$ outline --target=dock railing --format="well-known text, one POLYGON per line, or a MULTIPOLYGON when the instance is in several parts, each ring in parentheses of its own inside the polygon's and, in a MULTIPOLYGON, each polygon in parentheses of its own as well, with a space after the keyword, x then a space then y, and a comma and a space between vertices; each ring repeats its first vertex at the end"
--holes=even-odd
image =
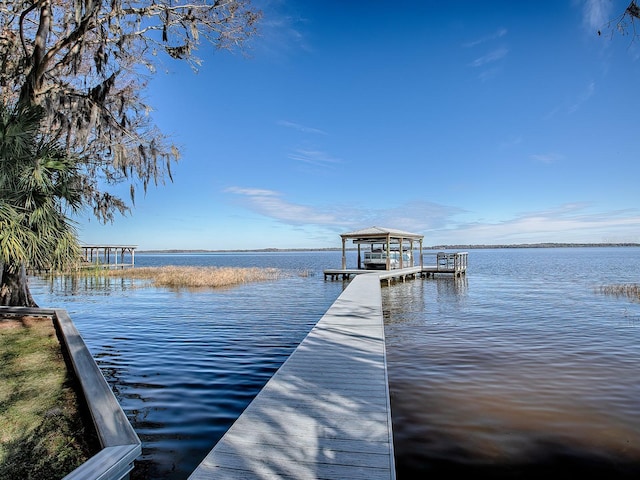
POLYGON ((457 272, 466 271, 467 265, 467 259, 468 255, 467 252, 458 252, 454 253, 438 252, 437 255, 437 266, 438 270, 450 272, 450 271, 457 272))
POLYGON ((435 252, 431 253, 423 253, 422 260, 423 268, 423 272, 427 274, 446 273, 452 274, 459 276, 466 273, 468 262, 468 252, 435 252))

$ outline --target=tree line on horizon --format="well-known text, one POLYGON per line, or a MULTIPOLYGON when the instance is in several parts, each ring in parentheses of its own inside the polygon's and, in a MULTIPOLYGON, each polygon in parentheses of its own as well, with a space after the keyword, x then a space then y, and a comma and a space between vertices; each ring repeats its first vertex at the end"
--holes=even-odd
MULTIPOLYGON (((423 250, 454 249, 498 249, 521 248, 579 248, 602 247, 640 247, 640 243, 630 242, 577 243, 549 242, 542 242, 538 243, 502 244, 451 244, 428 246, 423 246, 423 250)), ((342 247, 302 248, 284 248, 266 247, 268 248, 244 249, 153 249, 139 250, 138 253, 143 254, 155 254, 208 253, 232 253, 255 252, 263 253, 278 252, 298 252, 321 251, 341 251, 342 247)), ((357 251, 357 247, 348 247, 344 250, 351 251, 357 251)))

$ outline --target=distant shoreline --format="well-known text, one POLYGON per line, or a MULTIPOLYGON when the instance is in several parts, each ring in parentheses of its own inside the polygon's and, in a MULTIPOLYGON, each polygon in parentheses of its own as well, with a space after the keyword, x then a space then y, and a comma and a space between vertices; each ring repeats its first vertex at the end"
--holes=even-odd
MULTIPOLYGON (((498 249, 521 248, 581 248, 604 247, 640 247, 640 243, 534 243, 527 243, 525 244, 485 245, 445 245, 423 246, 423 250, 445 250, 498 249)), ((329 247, 327 248, 274 248, 252 249, 164 249, 139 250, 135 253, 148 254, 217 253, 266 253, 289 252, 333 251, 341 251, 341 247, 329 247)), ((345 250, 351 251, 358 250, 354 247, 350 247, 345 250)))

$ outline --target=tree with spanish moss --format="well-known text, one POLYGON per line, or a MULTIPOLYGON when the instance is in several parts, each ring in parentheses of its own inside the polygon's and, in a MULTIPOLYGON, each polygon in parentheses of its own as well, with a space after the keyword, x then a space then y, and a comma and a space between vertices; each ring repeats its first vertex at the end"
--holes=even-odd
POLYGON ((36 269, 62 269, 77 263, 79 256, 79 249, 75 227, 68 217, 69 212, 77 211, 82 202, 82 176, 79 169, 79 162, 57 143, 49 140, 39 130, 44 114, 43 109, 35 105, 19 108, 8 108, 0 104, 0 262, 3 266, 2 272, 3 280, 0 290, 0 305, 37 306, 26 286, 26 266, 36 269))
MULTIPOLYGON (((113 221, 115 214, 125 214, 134 203, 136 191, 171 180, 171 166, 180 156, 179 150, 157 127, 150 116, 151 108, 143 99, 147 79, 156 72, 163 61, 182 60, 196 69, 202 64, 196 53, 201 44, 208 44, 217 49, 239 50, 255 34, 261 14, 246 0, 5 0, 0 3, 0 104, 21 109, 33 106, 41 107, 40 128, 52 142, 56 142, 78 161, 81 178, 81 205, 91 210, 100 222, 113 221), (108 188, 123 182, 129 182, 130 198, 124 199, 111 194, 108 188)), ((5 263, 0 288, 11 288, 4 282, 9 278, 12 285, 24 283, 5 263)))
MULTIPOLYGON (((637 27, 637 24, 640 20, 640 7, 637 2, 637 0, 631 0, 626 9, 615 18, 607 22, 604 28, 612 34, 616 32, 622 35, 631 35, 634 40, 640 35, 640 31, 637 27)), ((597 31, 598 35, 602 35, 603 33, 602 29, 597 31)))

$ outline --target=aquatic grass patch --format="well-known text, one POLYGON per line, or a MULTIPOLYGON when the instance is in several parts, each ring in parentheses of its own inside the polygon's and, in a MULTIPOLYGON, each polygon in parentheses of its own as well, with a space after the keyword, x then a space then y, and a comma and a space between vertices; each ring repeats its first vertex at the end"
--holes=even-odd
POLYGON ((90 458, 96 451, 95 438, 92 431, 85 429, 80 405, 73 385, 74 379, 69 374, 51 318, 19 317, 2 317, 0 321, 0 404, 0 480, 23 478, 62 478, 90 458))
POLYGON ((634 301, 640 301, 640 284, 615 284, 613 285, 604 285, 599 287, 599 292, 606 295, 612 295, 618 297, 626 297, 634 301))
POLYGON ((275 268, 264 268, 250 267, 246 268, 236 267, 160 266, 162 267, 137 267, 117 269, 106 269, 97 272, 93 269, 89 275, 102 275, 112 277, 147 280, 157 287, 180 288, 219 288, 254 282, 276 280, 286 275, 282 270, 275 268))

